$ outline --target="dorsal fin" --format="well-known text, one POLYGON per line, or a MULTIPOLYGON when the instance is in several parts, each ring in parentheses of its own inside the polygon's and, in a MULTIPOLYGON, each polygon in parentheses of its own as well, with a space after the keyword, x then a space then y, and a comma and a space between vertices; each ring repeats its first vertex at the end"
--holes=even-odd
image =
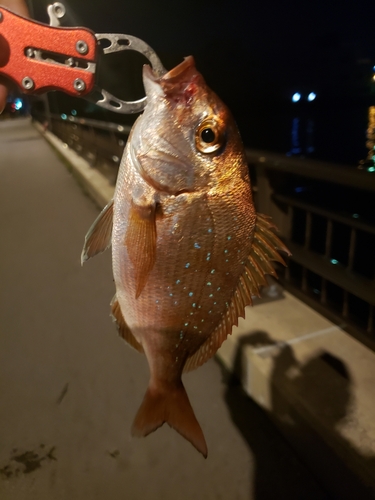
POLYGON ((127 324, 126 323, 120 308, 116 293, 111 302, 111 314, 114 321, 118 329, 119 334, 128 344, 142 354, 144 351, 142 345, 136 340, 127 324))
POLYGON ((156 256, 156 223, 155 219, 156 205, 144 206, 139 206, 133 203, 130 210, 129 221, 128 227, 125 238, 125 244, 131 261, 134 267, 136 284, 136 298, 138 298, 147 282, 148 276, 154 265, 156 256))
POLYGON ((245 307, 252 304, 252 296, 260 296, 260 292, 259 288, 267 283, 264 275, 269 274, 277 278, 276 272, 272 265, 272 260, 286 264, 278 252, 280 250, 290 256, 290 252, 274 232, 276 228, 269 217, 257 213, 257 218, 251 252, 246 263, 244 272, 240 278, 231 300, 219 324, 210 336, 200 347, 196 353, 187 359, 184 369, 184 372, 190 371, 200 366, 213 356, 224 341, 232 332, 233 325, 238 325, 238 317, 245 317, 245 307))
POLYGON ((81 256, 81 264, 83 264, 92 257, 106 250, 111 244, 113 220, 113 200, 111 200, 102 211, 91 226, 85 237, 84 245, 81 256))

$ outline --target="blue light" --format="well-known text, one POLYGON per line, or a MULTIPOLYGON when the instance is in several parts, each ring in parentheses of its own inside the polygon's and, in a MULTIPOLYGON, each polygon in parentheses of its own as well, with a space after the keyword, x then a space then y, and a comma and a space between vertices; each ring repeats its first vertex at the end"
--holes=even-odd
POLYGON ((314 92, 311 92, 308 96, 308 101, 311 102, 315 100, 317 96, 316 95, 314 92))
POLYGON ((299 101, 300 101, 301 97, 301 94, 297 92, 292 96, 292 101, 295 103, 299 101))
POLYGON ((76 116, 77 115, 77 111, 74 109, 71 110, 71 115, 76 116))
POLYGON ((330 262, 335 265, 337 265, 339 263, 338 260, 334 259, 330 259, 332 260, 330 262))
POLYGON ((352 217, 357 219, 358 217, 359 219, 359 214, 355 213, 352 215, 352 217))
POLYGON ((373 166, 368 168, 368 172, 375 172, 375 167, 373 166))
POLYGON ((67 116, 64 112, 62 115, 61 113, 61 117, 64 121, 65 120, 67 119, 67 116))
POLYGON ((20 110, 23 106, 23 103, 21 99, 20 98, 16 98, 14 102, 14 105, 16 110, 20 110))

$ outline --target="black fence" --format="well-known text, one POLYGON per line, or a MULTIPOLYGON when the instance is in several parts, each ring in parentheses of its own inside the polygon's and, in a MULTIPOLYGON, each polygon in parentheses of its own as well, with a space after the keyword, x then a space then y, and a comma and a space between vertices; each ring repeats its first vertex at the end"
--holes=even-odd
MULTIPOLYGON (((272 216, 280 231, 281 235, 292 252, 288 267, 279 269, 280 279, 286 288, 333 321, 339 324, 359 340, 375 350, 375 176, 374 169, 350 167, 248 150, 247 155, 254 191, 257 210, 272 216)), ((41 117, 37 118, 65 143, 76 151, 115 183, 119 164, 130 128, 125 126, 73 117, 50 116, 48 121, 41 117)))

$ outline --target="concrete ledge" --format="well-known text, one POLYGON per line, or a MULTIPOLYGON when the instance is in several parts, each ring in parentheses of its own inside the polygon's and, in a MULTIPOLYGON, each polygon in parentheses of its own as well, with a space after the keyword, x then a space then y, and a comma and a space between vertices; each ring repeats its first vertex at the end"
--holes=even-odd
MULTIPOLYGON (((246 319, 240 319, 239 324, 218 352, 217 356, 227 369, 238 376, 246 393, 263 407, 317 477, 334 496, 341 499, 357 499, 375 498, 375 429, 374 408, 375 354, 346 333, 343 329, 329 321, 275 283, 271 283, 270 288, 264 290, 264 301, 255 301, 254 307, 246 309, 246 319)), ((38 130, 68 163, 86 192, 102 207, 113 197, 114 189, 106 178, 94 169, 82 158, 39 124, 34 123, 38 130)))
POLYGON ((282 290, 282 299, 258 304, 254 308, 247 307, 245 319, 240 319, 239 325, 218 352, 218 356, 227 369, 236 373, 246 393, 265 409, 311 469, 315 471, 318 479, 323 480, 326 488, 343 499, 362 498, 375 498, 375 430, 373 392, 375 376, 375 354, 345 332, 289 293, 282 290))

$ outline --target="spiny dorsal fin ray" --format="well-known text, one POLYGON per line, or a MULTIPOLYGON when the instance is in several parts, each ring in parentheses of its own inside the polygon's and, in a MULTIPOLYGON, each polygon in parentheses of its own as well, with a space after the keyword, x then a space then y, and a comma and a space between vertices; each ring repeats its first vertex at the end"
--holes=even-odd
POLYGON ((132 347, 141 353, 145 352, 144 351, 142 345, 136 340, 127 324, 126 323, 121 311, 116 295, 112 298, 111 304, 111 315, 118 329, 119 335, 132 347))
POLYGON ((113 220, 113 200, 111 200, 102 211, 91 226, 85 237, 84 245, 81 256, 81 265, 91 258, 107 249, 111 244, 113 220))
POLYGON ((253 242, 251 251, 243 273, 233 294, 232 299, 219 324, 211 335, 200 347, 197 352, 188 359, 184 368, 184 372, 190 371, 200 366, 213 356, 224 341, 232 332, 233 325, 238 325, 238 318, 245 316, 245 307, 252 304, 252 296, 260 296, 259 287, 267 284, 265 276, 267 274, 277 277, 276 272, 272 265, 273 260, 286 264, 278 252, 279 249, 290 255, 289 251, 273 231, 277 228, 268 217, 258 214, 255 229, 253 242))
POLYGON ((129 223, 125 238, 125 244, 131 261, 134 267, 136 284, 136 298, 138 298, 147 282, 148 276, 154 265, 156 257, 156 223, 155 219, 156 205, 146 206, 139 206, 133 203, 130 210, 129 223))

